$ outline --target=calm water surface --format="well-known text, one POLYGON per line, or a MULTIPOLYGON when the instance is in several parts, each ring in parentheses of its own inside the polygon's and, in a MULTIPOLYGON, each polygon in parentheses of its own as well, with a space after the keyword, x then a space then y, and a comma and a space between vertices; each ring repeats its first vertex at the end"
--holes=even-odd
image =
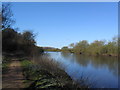
POLYGON ((73 79, 77 81, 81 81, 79 80, 82 78, 86 79, 86 81, 85 83, 91 86, 91 87, 106 88, 117 88, 118 86, 118 61, 117 57, 109 57, 105 56, 100 57, 96 56, 92 57, 94 56, 88 56, 78 55, 70 53, 56 52, 47 52, 50 56, 52 58, 58 62, 62 63, 61 64, 61 67, 64 68, 65 72, 73 79), (87 79, 85 78, 89 78, 87 79))

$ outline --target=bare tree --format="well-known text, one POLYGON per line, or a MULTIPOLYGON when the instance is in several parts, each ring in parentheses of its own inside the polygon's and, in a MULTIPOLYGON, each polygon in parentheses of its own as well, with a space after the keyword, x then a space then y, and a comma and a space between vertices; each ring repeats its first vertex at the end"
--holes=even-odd
POLYGON ((3 3, 2 6, 2 29, 9 28, 10 28, 12 24, 14 24, 15 21, 14 21, 12 17, 13 15, 11 9, 11 4, 9 3, 3 3))

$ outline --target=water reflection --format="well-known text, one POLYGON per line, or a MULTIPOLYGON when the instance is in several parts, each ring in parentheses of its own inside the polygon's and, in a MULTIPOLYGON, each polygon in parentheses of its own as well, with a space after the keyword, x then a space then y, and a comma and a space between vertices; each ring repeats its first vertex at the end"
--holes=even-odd
POLYGON ((100 68, 104 67, 102 68, 106 67, 116 75, 118 75, 118 58, 117 57, 113 57, 101 56, 89 56, 74 54, 62 52, 61 55, 63 57, 65 58, 63 59, 67 59, 65 60, 69 59, 73 61, 74 61, 74 60, 82 66, 85 67, 89 66, 87 65, 91 63, 94 68, 100 68))
POLYGON ((85 67, 89 66, 87 65, 91 63, 93 67, 98 69, 101 68, 108 68, 112 73, 113 71, 113 74, 117 76, 118 74, 118 61, 117 57, 113 57, 101 56, 93 56, 95 57, 91 56, 87 56, 79 55, 74 55, 76 59, 75 59, 77 63, 78 63, 84 67, 85 67))
POLYGON ((92 56, 78 55, 70 53, 62 52, 49 52, 50 56, 55 59, 59 62, 63 64, 62 65, 65 69, 65 70, 68 74, 69 75, 75 80, 79 80, 80 79, 82 74, 84 75, 82 76, 89 77, 89 80, 93 81, 97 81, 94 83, 98 84, 94 87, 104 87, 108 88, 113 87, 113 88, 118 87, 118 61, 117 57, 98 56, 92 56))

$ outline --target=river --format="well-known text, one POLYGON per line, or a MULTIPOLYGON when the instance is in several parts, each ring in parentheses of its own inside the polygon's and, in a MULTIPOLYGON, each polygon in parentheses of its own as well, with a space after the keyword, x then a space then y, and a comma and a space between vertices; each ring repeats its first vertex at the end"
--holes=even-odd
POLYGON ((47 52, 48 55, 55 60, 60 63, 61 68, 64 68, 65 72, 74 80, 79 82, 82 79, 80 78, 84 79, 86 84, 93 88, 117 88, 118 86, 118 61, 117 57, 100 56, 93 56, 77 55, 72 53, 54 52, 47 52))

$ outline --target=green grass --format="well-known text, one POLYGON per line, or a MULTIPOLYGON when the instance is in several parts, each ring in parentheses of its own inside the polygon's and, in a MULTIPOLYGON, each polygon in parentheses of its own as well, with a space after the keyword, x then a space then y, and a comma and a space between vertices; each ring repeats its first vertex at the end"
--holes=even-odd
POLYGON ((23 60, 22 62, 21 60, 21 65, 23 68, 23 75, 24 75, 26 79, 30 79, 31 75, 32 76, 32 80, 34 75, 33 75, 35 72, 34 67, 33 69, 34 65, 31 61, 27 60, 23 60))
POLYGON ((6 57, 3 57, 2 66, 2 72, 5 73, 3 72, 7 71, 8 68, 10 63, 10 58, 6 57))
POLYGON ((2 66, 2 70, 4 74, 5 70, 6 72, 9 66, 9 63, 3 63, 2 66))
POLYGON ((21 65, 24 67, 28 67, 33 64, 32 63, 32 62, 28 60, 23 60, 22 62, 21 60, 21 65))

